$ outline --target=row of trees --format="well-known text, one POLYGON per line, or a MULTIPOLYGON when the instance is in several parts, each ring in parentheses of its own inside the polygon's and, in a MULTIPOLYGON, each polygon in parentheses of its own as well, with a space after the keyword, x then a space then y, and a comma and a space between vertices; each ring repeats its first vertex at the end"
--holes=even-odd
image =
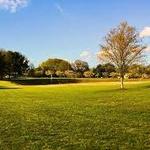
MULTIPOLYGON (((89 67, 88 63, 80 60, 76 60, 75 62, 71 64, 65 60, 59 59, 48 59, 48 60, 39 65, 39 67, 30 69, 28 73, 28 76, 33 77, 59 77, 78 78, 117 78, 121 78, 117 69, 114 65, 110 63, 102 64, 97 65, 95 68, 89 68, 89 67)), ((146 66, 145 66, 141 64, 134 64, 130 66, 127 69, 126 73, 125 78, 150 78, 150 65, 146 66)))
POLYGON ((73 78, 84 77, 84 74, 85 72, 90 70, 89 67, 88 63, 80 60, 76 60, 75 62, 71 64, 67 61, 62 59, 49 59, 45 61, 39 65, 40 66, 34 69, 33 67, 29 72, 29 76, 40 77, 66 77, 73 78))
MULTIPOLYGON (((95 68, 89 68, 89 67, 88 63, 80 60, 76 60, 75 62, 71 64, 67 61, 62 59, 49 59, 41 64, 40 63, 39 67, 35 68, 31 65, 29 65, 29 61, 25 56, 18 52, 7 51, 1 48, 0 53, 0 78, 3 79, 4 77, 7 78, 22 76, 37 77, 58 77, 79 78, 84 78, 82 77, 89 78, 119 78, 119 73, 117 69, 114 65, 110 63, 102 64, 97 65, 95 68)), ((126 75, 123 77, 128 78, 150 78, 150 65, 146 66, 139 64, 133 64, 127 68, 126 75)))

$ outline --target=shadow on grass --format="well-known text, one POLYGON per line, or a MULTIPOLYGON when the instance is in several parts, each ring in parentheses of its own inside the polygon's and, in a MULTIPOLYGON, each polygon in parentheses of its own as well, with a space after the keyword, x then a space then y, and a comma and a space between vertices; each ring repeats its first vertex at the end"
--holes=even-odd
POLYGON ((21 89, 18 87, 10 87, 0 86, 0 90, 10 90, 17 89, 21 89))
POLYGON ((130 92, 134 92, 135 91, 136 92, 142 90, 146 89, 144 90, 149 89, 150 89, 150 85, 143 85, 139 86, 127 87, 123 89, 119 88, 107 89, 99 90, 96 92, 105 92, 103 93, 107 92, 105 93, 110 92, 110 93, 117 92, 124 93, 129 91, 130 92))
POLYGON ((145 85, 147 86, 143 86, 143 88, 148 89, 150 89, 150 85, 145 85))
POLYGON ((95 93, 107 93, 105 94, 110 93, 125 93, 129 90, 127 89, 123 89, 118 88, 114 89, 106 89, 100 90, 96 90, 95 93))

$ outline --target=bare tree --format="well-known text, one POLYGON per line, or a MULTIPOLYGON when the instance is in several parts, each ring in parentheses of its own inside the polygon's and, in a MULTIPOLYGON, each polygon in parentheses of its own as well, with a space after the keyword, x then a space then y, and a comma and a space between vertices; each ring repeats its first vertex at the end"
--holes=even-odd
POLYGON ((103 61, 108 62, 114 64, 118 71, 120 75, 121 83, 121 87, 123 90, 124 86, 124 77, 127 71, 128 66, 129 66, 134 63, 139 61, 142 56, 143 52, 146 47, 141 44, 142 40, 140 38, 138 33, 134 27, 130 26, 129 26, 127 22, 122 22, 118 27, 113 29, 106 35, 105 40, 103 45, 101 45, 101 49, 99 54, 98 57, 103 61))

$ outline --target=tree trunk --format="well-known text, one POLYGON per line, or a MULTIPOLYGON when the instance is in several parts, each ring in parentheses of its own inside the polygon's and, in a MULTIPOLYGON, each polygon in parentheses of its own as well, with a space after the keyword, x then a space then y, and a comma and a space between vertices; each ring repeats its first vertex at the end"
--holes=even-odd
POLYGON ((0 80, 3 80, 3 75, 0 75, 0 80))
POLYGON ((124 76, 121 76, 121 89, 124 89, 124 76))

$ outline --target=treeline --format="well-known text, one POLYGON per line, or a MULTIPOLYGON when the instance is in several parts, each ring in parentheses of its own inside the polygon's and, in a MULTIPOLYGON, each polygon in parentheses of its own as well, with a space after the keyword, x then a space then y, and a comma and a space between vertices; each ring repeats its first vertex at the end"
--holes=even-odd
MULTIPOLYGON (((28 76, 33 77, 55 77, 78 78, 119 78, 120 75, 119 75, 118 71, 114 65, 109 63, 104 64, 100 64, 93 68, 89 68, 89 66, 87 62, 81 60, 77 60, 73 63, 69 63, 68 61, 61 59, 49 59, 38 65, 40 66, 34 69, 33 67, 28 73, 28 76)), ((145 66, 145 65, 138 64, 134 64, 130 66, 129 66, 127 70, 127 75, 126 73, 125 78, 150 78, 150 65, 145 66)))
MULTIPOLYGON (((27 57, 18 52, 8 51, 1 49, 0 52, 0 78, 2 79, 7 78, 28 77, 49 77, 70 78, 119 78, 119 74, 115 66, 109 63, 104 64, 100 64, 93 68, 90 68, 87 62, 81 60, 77 60, 73 63, 69 63, 68 61, 61 59, 49 59, 43 62, 36 68, 35 69, 33 65, 30 65, 30 61, 27 58, 27 57)), ((145 65, 138 64, 134 64, 130 66, 129 65, 125 78, 150 78, 150 65, 145 66, 145 65)))
POLYGON ((61 59, 47 59, 49 60, 45 61, 39 65, 40 66, 34 69, 33 67, 31 70, 30 70, 28 75, 32 77, 59 77, 76 78, 80 78, 84 77, 87 72, 91 72, 90 71, 88 63, 80 60, 77 60, 73 63, 72 64, 65 60, 61 59))

